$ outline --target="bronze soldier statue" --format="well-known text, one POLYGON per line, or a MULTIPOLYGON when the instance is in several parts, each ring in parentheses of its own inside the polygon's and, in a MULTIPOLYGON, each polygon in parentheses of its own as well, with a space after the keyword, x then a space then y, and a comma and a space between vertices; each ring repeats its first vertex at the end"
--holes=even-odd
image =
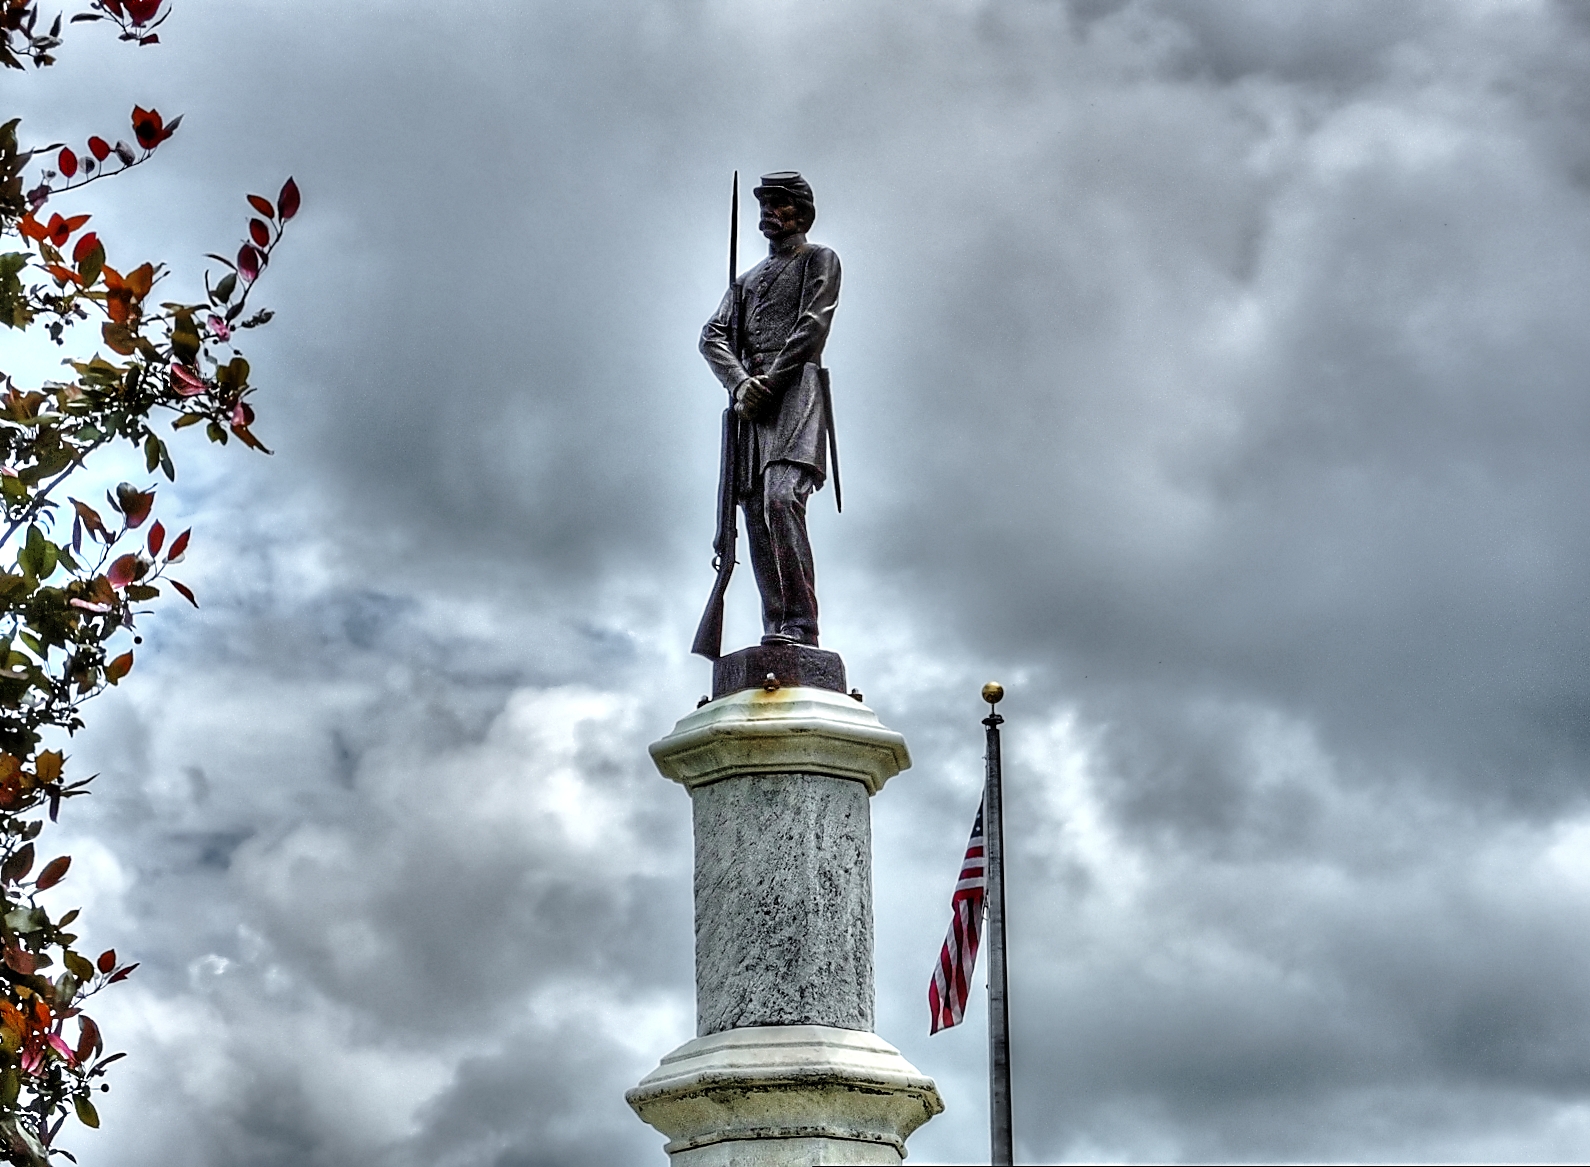
MULTIPOLYGON (((765 174, 753 193, 760 202, 760 229, 770 243, 768 258, 735 281, 701 334, 700 351, 732 399, 733 415, 727 418, 725 483, 731 525, 734 502, 744 510, 752 566, 763 604, 764 644, 818 645, 818 612, 813 561, 806 525, 806 499, 825 484, 833 445, 832 408, 822 356, 840 291, 840 262, 834 251, 806 239, 817 214, 811 187, 798 172, 765 174)), ((716 592, 721 623, 721 589, 716 592)))

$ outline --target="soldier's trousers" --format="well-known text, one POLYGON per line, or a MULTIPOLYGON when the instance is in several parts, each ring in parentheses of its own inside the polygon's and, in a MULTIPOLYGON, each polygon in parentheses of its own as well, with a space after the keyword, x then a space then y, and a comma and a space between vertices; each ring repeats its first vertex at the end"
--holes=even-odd
POLYGON ((764 635, 783 635, 813 646, 818 645, 818 613, 813 560, 806 525, 806 501, 817 485, 816 475, 807 468, 786 461, 768 464, 743 501, 751 563, 762 600, 764 635))

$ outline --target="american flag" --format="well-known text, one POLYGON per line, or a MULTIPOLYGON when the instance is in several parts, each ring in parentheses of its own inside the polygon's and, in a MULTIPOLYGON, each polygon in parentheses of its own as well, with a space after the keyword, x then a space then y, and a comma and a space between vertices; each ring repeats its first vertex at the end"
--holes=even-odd
POLYGON ((932 1020, 930 1034, 961 1023, 969 995, 983 924, 986 885, 983 828, 983 808, 980 804, 952 901, 952 920, 928 992, 932 1020))

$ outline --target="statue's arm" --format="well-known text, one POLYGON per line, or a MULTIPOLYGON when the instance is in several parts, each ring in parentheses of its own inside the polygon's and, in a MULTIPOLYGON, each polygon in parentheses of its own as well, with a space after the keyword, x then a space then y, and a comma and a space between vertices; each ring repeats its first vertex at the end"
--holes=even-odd
POLYGON ((718 309, 703 328, 699 346, 701 353, 724 388, 731 393, 750 376, 730 344, 730 321, 734 306, 735 288, 727 291, 718 309))
POLYGON ((783 347, 763 378, 775 393, 781 393, 800 378, 804 365, 819 358, 826 342, 839 297, 841 273, 838 255, 827 248, 819 248, 809 261, 806 269, 799 315, 783 347))

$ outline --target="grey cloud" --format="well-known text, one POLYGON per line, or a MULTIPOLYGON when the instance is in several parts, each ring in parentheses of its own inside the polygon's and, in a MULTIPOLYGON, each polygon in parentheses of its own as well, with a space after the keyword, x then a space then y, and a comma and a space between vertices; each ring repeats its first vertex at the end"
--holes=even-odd
MULTIPOLYGON (((716 394, 692 343, 720 288, 727 171, 800 167, 818 188, 820 237, 845 257, 846 291, 830 351, 846 463, 847 514, 815 514, 829 642, 918 759, 876 802, 881 1031, 945 1085, 952 1109, 916 1137, 914 1159, 975 1162, 982 1148, 980 1024, 927 1041, 920 1003, 979 780, 976 684, 996 671, 1010 684, 1019 1131, 1027 1159, 1574 1159, 1583 1143, 1584 611, 1586 147, 1588 28, 1575 6, 1037 4, 796 6, 629 3, 605 6, 181 6, 142 93, 189 116, 165 163, 128 180, 132 207, 107 222, 174 256, 202 254, 239 227, 237 193, 296 172, 307 206, 262 291, 281 316, 251 344, 274 461, 196 452, 167 498, 199 526, 190 569, 206 609, 151 621, 138 669, 75 748, 102 788, 68 817, 106 939, 147 961, 140 982, 101 1018, 135 1052, 84 1162, 335 1163, 643 1162, 660 1141, 628 1116, 619 1095, 689 1028, 688 830, 682 795, 648 773, 643 746, 691 706, 705 670, 682 656, 706 574, 716 394)), ((29 123, 89 133, 145 61, 87 48, 26 99, 29 123)), ((730 622, 750 635, 744 583, 730 622)))

